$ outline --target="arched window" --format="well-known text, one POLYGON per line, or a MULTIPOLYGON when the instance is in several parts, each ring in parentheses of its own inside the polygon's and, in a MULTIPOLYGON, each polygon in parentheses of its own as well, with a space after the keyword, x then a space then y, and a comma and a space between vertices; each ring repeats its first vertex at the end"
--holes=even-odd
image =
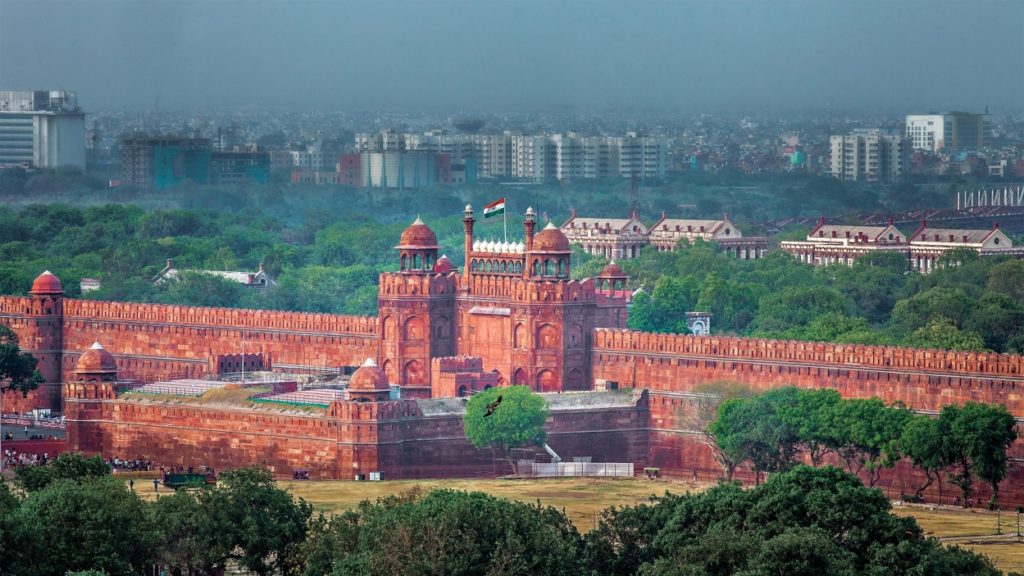
POLYGON ((550 259, 546 259, 544 262, 545 276, 555 276, 555 263, 550 259))
POLYGON ((533 265, 533 275, 536 276, 541 276, 542 274, 541 266, 541 262, 538 260, 534 260, 533 265))
POLYGON ((564 259, 558 259, 558 276, 562 277, 566 276, 566 263, 564 259))
POLYGON ((421 267, 420 258, 419 254, 414 254, 412 260, 412 268, 416 270, 420 269, 421 267))
POLYGON ((407 265, 407 258, 406 254, 403 253, 401 256, 400 267, 401 270, 405 270, 407 265))
POLYGON ((473 273, 477 271, 477 260, 473 259, 472 261, 471 259, 470 269, 473 273))

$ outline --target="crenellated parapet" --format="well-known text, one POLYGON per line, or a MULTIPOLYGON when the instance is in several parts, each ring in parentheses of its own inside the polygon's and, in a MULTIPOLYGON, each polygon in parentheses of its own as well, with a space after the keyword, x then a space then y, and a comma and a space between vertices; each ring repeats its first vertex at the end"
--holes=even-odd
POLYGON ((18 316, 31 313, 31 299, 26 297, 8 296, 0 296, 0 314, 18 316))
POLYGON ((422 417, 422 413, 414 400, 394 400, 379 402, 358 402, 342 400, 336 400, 331 402, 327 410, 327 418, 356 423, 369 423, 381 421, 393 421, 405 418, 413 418, 422 417))
POLYGON ((526 282, 522 282, 517 285, 512 295, 513 301, 519 303, 546 303, 587 304, 596 302, 593 280, 589 278, 581 281, 575 280, 539 281, 535 280, 526 282))
POLYGON ((384 298, 393 298, 453 295, 457 292, 460 278, 456 272, 450 272, 442 274, 420 274, 416 275, 386 272, 379 275, 379 297, 384 298))
POLYGON ((461 356, 436 357, 431 360, 432 369, 442 373, 466 372, 483 371, 483 361, 481 357, 459 355, 461 356))
POLYGON ((595 331, 594 348, 600 350, 707 356, 738 360, 745 359, 810 363, 832 365, 908 369, 949 373, 982 374, 997 376, 1024 376, 1024 356, 1009 354, 934 350, 853 344, 838 344, 804 341, 715 336, 669 335, 600 328, 595 331))
POLYGON ((65 318, 80 318, 93 320, 153 322, 180 325, 207 325, 211 326, 298 331, 323 332, 340 334, 377 335, 377 321, 376 317, 366 317, 315 313, 205 307, 86 300, 64 299, 64 313, 65 318))

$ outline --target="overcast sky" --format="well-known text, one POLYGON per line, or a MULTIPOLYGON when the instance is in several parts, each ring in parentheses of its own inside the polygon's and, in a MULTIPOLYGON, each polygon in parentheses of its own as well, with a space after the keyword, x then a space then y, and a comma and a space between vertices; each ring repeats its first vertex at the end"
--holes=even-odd
POLYGON ((582 111, 647 110, 685 113, 726 110, 754 113, 811 110, 922 111, 953 109, 1019 111, 1024 105, 1024 1, 805 0, 801 1, 523 1, 450 0, 338 2, 290 1, 0 0, 0 89, 63 88, 77 90, 84 109, 150 108, 158 95, 163 109, 251 103, 339 109, 524 111, 575 108, 582 111))

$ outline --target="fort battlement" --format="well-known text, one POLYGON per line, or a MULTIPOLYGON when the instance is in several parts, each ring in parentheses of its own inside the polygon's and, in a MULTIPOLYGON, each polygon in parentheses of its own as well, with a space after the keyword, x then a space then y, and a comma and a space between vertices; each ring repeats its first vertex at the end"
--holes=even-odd
POLYGON ((796 362, 835 366, 893 368, 969 376, 986 375, 1001 377, 1024 377, 1024 356, 1007 354, 930 350, 893 347, 750 338, 656 334, 614 329, 596 329, 594 340, 595 351, 714 357, 733 360, 754 360, 796 362))
POLYGON ((0 296, 0 314, 11 315, 21 315, 29 313, 31 303, 31 299, 27 297, 7 296, 0 296))
POLYGON ((582 304, 594 302, 593 279, 587 279, 582 281, 570 280, 544 281, 545 282, 533 281, 520 283, 512 296, 514 301, 526 303, 542 303, 546 302, 571 304, 576 303, 582 304))
POLYGON ((238 309, 84 300, 64 299, 64 318, 82 318, 94 321, 104 320, 146 322, 179 325, 201 325, 223 327, 269 329, 377 336, 377 317, 346 316, 320 313, 288 312, 267 310, 238 309))
POLYGON ((481 357, 467 356, 450 356, 448 357, 436 357, 431 360, 432 370, 441 373, 475 372, 479 372, 483 371, 483 361, 481 357))
POLYGON ((379 293, 382 297, 436 295, 455 294, 458 286, 459 276, 453 272, 445 274, 408 274, 388 272, 379 274, 379 293))

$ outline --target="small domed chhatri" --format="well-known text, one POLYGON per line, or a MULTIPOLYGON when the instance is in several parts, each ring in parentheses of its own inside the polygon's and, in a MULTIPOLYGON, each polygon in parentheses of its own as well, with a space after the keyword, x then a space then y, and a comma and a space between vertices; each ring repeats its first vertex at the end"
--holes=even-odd
POLYGON ((82 354, 76 364, 75 372, 80 375, 100 375, 111 374, 115 375, 118 369, 116 361, 112 354, 108 351, 98 342, 94 342, 91 347, 82 354))
POLYGON ((390 388, 387 375, 375 362, 372 358, 368 358, 352 375, 349 382, 349 387, 350 391, 377 391, 381 390, 390 391, 390 388))
POLYGON ((626 277, 626 275, 620 266, 612 259, 604 268, 600 274, 600 277, 607 278, 613 278, 626 277))
POLYGON ((570 245, 568 239, 554 224, 549 222, 548 225, 535 236, 533 244, 533 251, 538 252, 570 252, 570 245))
POLYGON ((34 280, 30 293, 39 295, 46 294, 63 294, 63 289, 60 280, 50 271, 46 270, 34 280))
POLYGON ((446 255, 442 255, 437 261, 434 268, 434 272, 441 274, 446 274, 452 272, 455 268, 451 261, 446 255))
POLYGON ((405 249, 438 248, 438 243, 436 233, 418 217, 402 234, 397 249, 405 249))
POLYGON ((348 388, 350 400, 358 402, 375 402, 388 400, 390 393, 390 387, 386 373, 378 366, 372 358, 368 358, 351 376, 348 388))

